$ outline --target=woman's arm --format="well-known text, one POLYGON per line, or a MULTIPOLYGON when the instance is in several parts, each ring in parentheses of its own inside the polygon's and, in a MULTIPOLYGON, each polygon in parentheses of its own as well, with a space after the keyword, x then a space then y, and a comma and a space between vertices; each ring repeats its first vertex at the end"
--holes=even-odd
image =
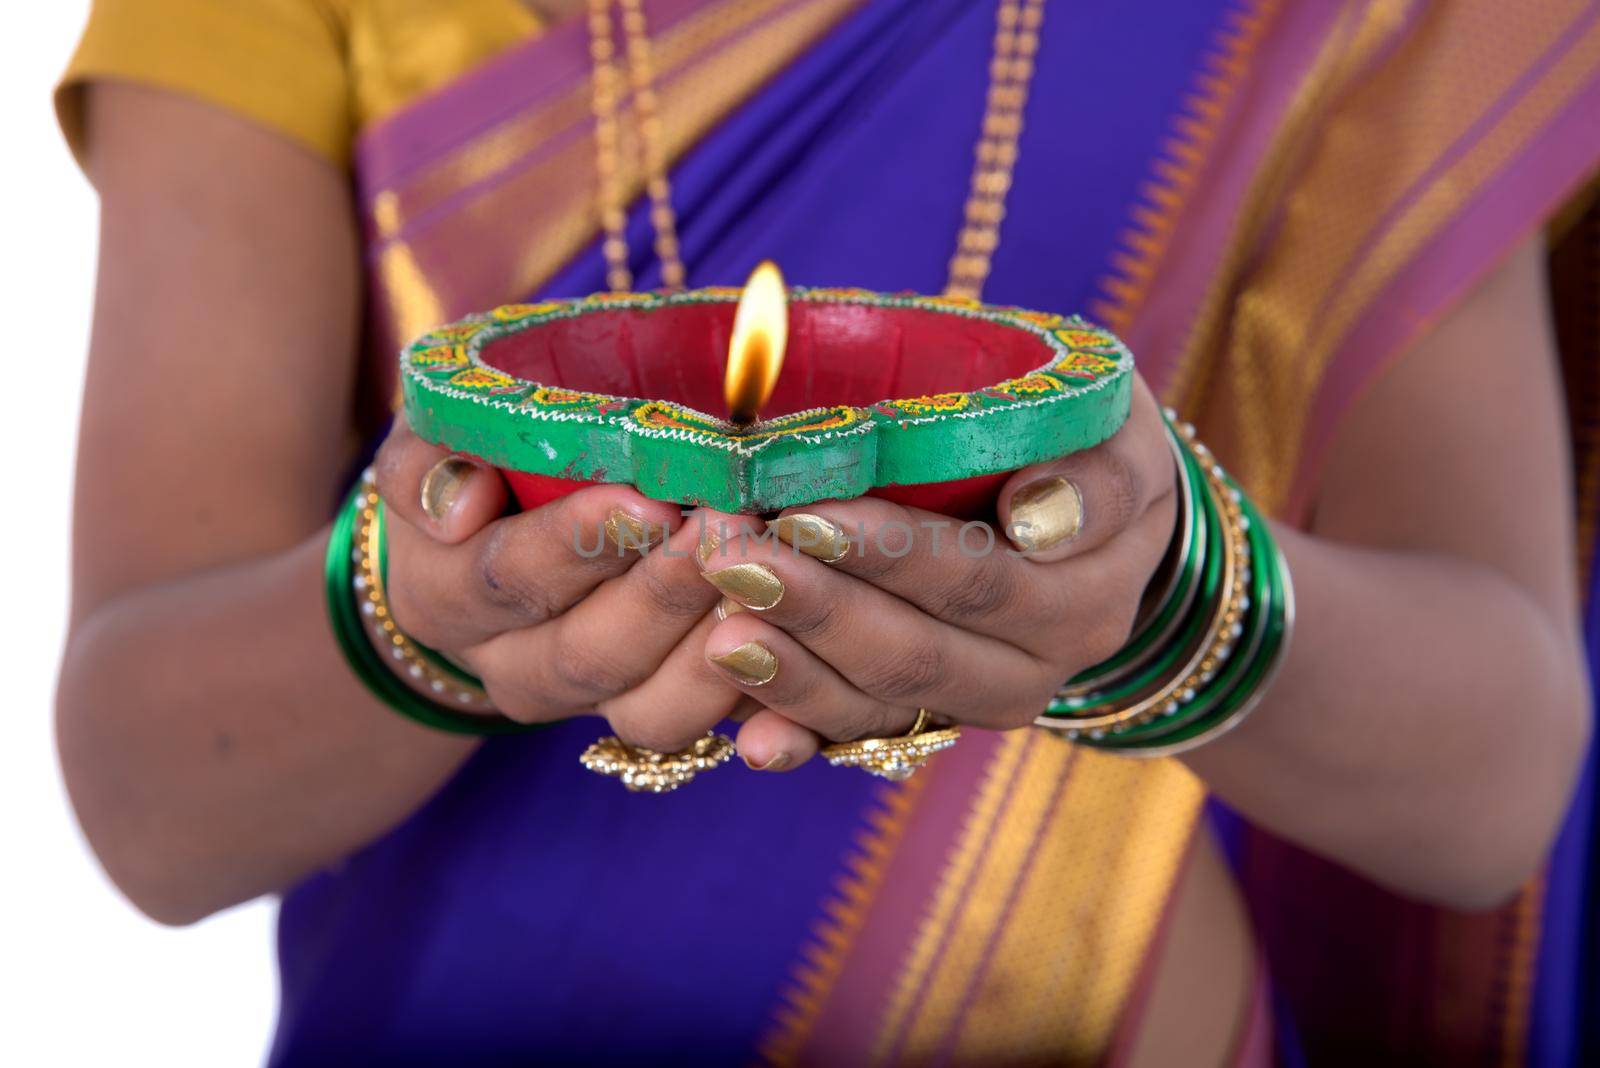
MULTIPOLYGON (((1256 822, 1406 893, 1463 908, 1502 901, 1538 866, 1559 823, 1589 736, 1589 702, 1576 621, 1569 455, 1537 242, 1530 242, 1360 400, 1332 451, 1311 535, 1280 529, 1298 597, 1298 631, 1274 688, 1244 727, 1185 758, 1214 788, 1256 822)), ((1032 549, 1026 557, 954 551, 952 521, 870 498, 805 507, 855 542, 851 552, 825 563, 769 543, 739 546, 771 576, 768 611, 731 615, 706 640, 711 661, 768 710, 745 723, 737 743, 748 761, 810 756, 816 741, 901 733, 923 707, 959 722, 1000 729, 1027 726, 1064 680, 1106 658, 1126 642, 1141 594, 1172 533, 1173 469, 1156 403, 1140 385, 1127 426, 1101 447, 1016 473, 1000 496, 1002 528, 1020 522, 1032 549), (926 532, 942 521, 944 545, 926 532)))
MULTIPOLYGON (((270 135, 200 104, 124 86, 97 88, 91 107, 91 168, 104 200, 102 271, 82 430, 76 523, 74 616, 57 705, 64 774, 84 828, 113 879, 151 916, 178 923, 291 883, 381 835, 425 800, 472 749, 472 742, 417 727, 370 699, 340 657, 323 608, 324 526, 356 451, 352 417, 358 306, 357 258, 347 183, 333 169, 270 135)), ((740 702, 698 655, 718 595, 701 580, 694 553, 703 528, 737 530, 751 521, 648 500, 627 485, 590 486, 532 511, 506 516, 507 489, 499 476, 423 442, 397 422, 374 463, 388 511, 388 585, 393 618, 416 638, 473 666, 503 713, 530 723, 598 712, 630 744, 674 751, 704 734, 740 702), (667 537, 672 551, 640 555, 633 531, 667 537), (613 536, 615 552, 588 552, 603 529, 613 536)))
POLYGON ((1336 858, 1401 891, 1463 907, 1492 905, 1508 896, 1540 864, 1567 804, 1590 733, 1590 701, 1578 629, 1569 456, 1558 361, 1549 323, 1541 241, 1528 242, 1357 402, 1329 451, 1310 536, 1276 528, 1293 574, 1300 608, 1294 647, 1269 698, 1243 728, 1186 758, 1217 792, 1262 826, 1336 858))
POLYGON ((98 297, 79 448, 74 540, 73 620, 58 695, 58 735, 66 781, 86 833, 113 880, 152 917, 177 924, 281 886, 371 839, 413 810, 470 752, 470 742, 413 728, 371 699, 342 662, 320 607, 325 525, 353 454, 351 419, 358 323, 358 261, 348 186, 334 168, 286 142, 212 108, 164 93, 108 83, 91 90, 89 166, 103 203, 98 297))

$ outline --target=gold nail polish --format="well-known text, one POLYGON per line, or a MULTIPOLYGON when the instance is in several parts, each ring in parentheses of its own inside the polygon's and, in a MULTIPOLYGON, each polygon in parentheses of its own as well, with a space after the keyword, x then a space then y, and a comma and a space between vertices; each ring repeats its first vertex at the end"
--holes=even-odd
POLYGON ((784 586, 775 573, 764 565, 756 563, 742 563, 712 571, 703 572, 703 577, 732 599, 754 611, 763 611, 776 606, 781 600, 785 591, 784 586))
POLYGON ((710 661, 723 667, 746 685, 759 686, 768 683, 776 676, 779 666, 777 657, 770 649, 758 642, 751 641, 743 644, 725 654, 709 656, 710 661))
POLYGON ((827 563, 837 563, 848 555, 851 544, 844 530, 829 520, 817 515, 798 513, 781 517, 768 523, 768 527, 778 538, 798 551, 827 563))
POLYGON ((425 475, 420 486, 420 501, 422 509, 434 521, 443 521, 468 478, 475 469, 475 465, 458 457, 451 456, 438 461, 425 475))
POLYGON ((721 545, 721 539, 717 531, 709 525, 703 525, 697 549, 697 555, 700 562, 705 565, 721 545))
POLYGON ((745 606, 728 597, 723 597, 719 602, 715 610, 718 620, 724 620, 734 614, 746 611, 745 606))
POLYGON ((604 528, 606 536, 616 548, 622 551, 645 551, 665 532, 620 509, 614 509, 605 521, 604 528))
POLYGON ((1078 488, 1066 478, 1059 476, 1025 486, 1014 495, 1011 502, 1011 527, 1008 533, 1019 548, 1029 552, 1045 551, 1076 536, 1080 532, 1083 522, 1083 501, 1078 488))

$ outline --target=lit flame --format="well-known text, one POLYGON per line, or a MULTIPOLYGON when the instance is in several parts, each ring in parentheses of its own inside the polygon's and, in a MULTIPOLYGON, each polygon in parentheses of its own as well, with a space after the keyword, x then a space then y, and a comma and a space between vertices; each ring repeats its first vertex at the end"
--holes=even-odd
POLYGON ((753 421, 774 390, 782 366, 787 338, 787 312, 785 283, 779 268, 772 261, 763 261, 752 273, 747 281, 736 310, 725 379, 725 398, 732 423, 745 424, 753 421))

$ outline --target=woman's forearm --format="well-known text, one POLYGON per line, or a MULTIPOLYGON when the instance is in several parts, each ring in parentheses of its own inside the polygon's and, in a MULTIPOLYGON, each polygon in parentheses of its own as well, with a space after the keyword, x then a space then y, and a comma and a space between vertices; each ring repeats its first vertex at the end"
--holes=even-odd
POLYGON ((114 882, 144 911, 162 922, 186 923, 235 903, 278 889, 356 849, 398 823, 436 790, 473 749, 473 742, 415 727, 375 701, 347 669, 322 613, 324 532, 288 552, 122 596, 100 607, 73 629, 64 661, 58 699, 58 736, 66 782, 87 835, 114 882))
POLYGON ((1460 907, 1481 907, 1502 901, 1538 866, 1563 811, 1588 738, 1588 688, 1581 655, 1566 621, 1557 620, 1524 589, 1488 567, 1440 555, 1379 551, 1334 543, 1281 528, 1276 529, 1294 578, 1299 612, 1291 652, 1263 705, 1240 729, 1186 759, 1216 792, 1256 823, 1409 894, 1460 907))
MULTIPOLYGON (((1588 733, 1586 677, 1569 632, 1518 586, 1486 567, 1440 556, 1361 549, 1278 529, 1294 577, 1299 608, 1292 652, 1265 703, 1244 727, 1187 759, 1215 790, 1256 822, 1408 893, 1465 906, 1489 904, 1509 893, 1538 862, 1566 800, 1588 733)), ((142 909, 165 922, 184 922, 283 886, 371 841, 415 810, 470 753, 473 743, 415 727, 373 700, 346 668, 321 613, 323 534, 284 554, 125 596, 103 606, 75 628, 64 663, 57 710, 63 766, 82 824, 112 878, 142 909)))

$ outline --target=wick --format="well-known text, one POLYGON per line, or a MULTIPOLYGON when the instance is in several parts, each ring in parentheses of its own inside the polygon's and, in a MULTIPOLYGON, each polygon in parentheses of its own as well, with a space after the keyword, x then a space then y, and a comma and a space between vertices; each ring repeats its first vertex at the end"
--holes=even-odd
POLYGON ((747 430, 759 419, 759 414, 752 411, 736 411, 731 414, 729 420, 736 430, 743 431, 747 430))

